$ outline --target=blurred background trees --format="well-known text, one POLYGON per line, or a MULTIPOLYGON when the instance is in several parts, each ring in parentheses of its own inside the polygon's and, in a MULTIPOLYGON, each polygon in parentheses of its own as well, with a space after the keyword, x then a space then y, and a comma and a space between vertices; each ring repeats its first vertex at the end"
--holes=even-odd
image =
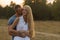
POLYGON ((35 21, 36 20, 60 20, 60 6, 59 3, 60 5, 60 0, 55 0, 52 5, 51 3, 47 4, 46 5, 46 0, 26 0, 26 4, 31 6, 33 13, 35 21))
MULTIPOLYGON (((26 0, 25 3, 25 5, 30 5, 32 9, 34 19, 37 20, 60 20, 60 0, 55 0, 52 5, 51 3, 47 4, 46 5, 46 0, 26 0)), ((0 4, 0 18, 8 18, 12 16, 15 12, 13 8, 16 4, 12 2, 11 2, 10 6, 7 6, 3 8, 0 4)))

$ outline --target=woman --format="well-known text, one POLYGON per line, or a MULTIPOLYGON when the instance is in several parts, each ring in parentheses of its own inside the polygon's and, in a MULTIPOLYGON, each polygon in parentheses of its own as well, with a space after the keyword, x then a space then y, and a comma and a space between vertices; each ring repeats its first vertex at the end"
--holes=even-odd
MULTIPOLYGON (((27 5, 25 5, 24 8, 26 10, 27 14, 27 18, 28 26, 29 30, 30 38, 33 38, 35 35, 34 24, 33 18, 32 11, 31 7, 27 5)), ((24 11, 24 10, 23 9, 23 11, 24 11)))
MULTIPOLYGON (((25 5, 23 8, 22 12, 22 16, 21 16, 15 20, 19 20, 17 26, 17 30, 18 32, 19 30, 21 37, 17 36, 14 37, 14 40, 31 40, 31 38, 33 38, 35 34, 34 25, 33 17, 31 8, 29 7, 31 6, 25 5)), ((12 29, 14 28, 12 27, 11 27, 12 29)))

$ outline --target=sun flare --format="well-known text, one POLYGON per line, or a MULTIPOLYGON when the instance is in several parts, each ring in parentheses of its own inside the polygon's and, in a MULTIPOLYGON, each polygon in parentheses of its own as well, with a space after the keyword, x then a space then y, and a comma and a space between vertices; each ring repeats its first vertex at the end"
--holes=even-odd
POLYGON ((56 0, 47 0, 47 4, 51 3, 52 5, 53 3, 53 2, 56 0))

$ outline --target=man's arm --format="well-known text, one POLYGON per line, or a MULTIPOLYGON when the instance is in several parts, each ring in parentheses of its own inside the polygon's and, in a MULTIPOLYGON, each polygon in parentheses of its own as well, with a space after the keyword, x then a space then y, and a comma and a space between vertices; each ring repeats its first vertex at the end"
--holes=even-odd
POLYGON ((7 26, 9 26, 8 29, 9 34, 14 36, 18 35, 18 31, 17 31, 13 29, 17 24, 19 20, 17 17, 14 22, 10 25, 7 26))
POLYGON ((13 36, 17 36, 18 35, 18 31, 15 30, 10 28, 10 27, 9 25, 8 30, 9 35, 13 36))
POLYGON ((23 31, 18 31, 13 29, 17 24, 19 20, 19 18, 17 17, 14 22, 10 25, 8 25, 9 27, 8 26, 8 31, 11 36, 17 36, 24 37, 27 36, 23 33, 21 32, 23 31))

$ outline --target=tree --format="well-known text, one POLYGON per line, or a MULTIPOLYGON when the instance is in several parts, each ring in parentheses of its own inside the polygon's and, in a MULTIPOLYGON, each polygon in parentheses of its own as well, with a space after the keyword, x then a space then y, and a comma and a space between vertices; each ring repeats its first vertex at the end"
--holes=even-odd
POLYGON ((0 18, 2 18, 3 13, 3 9, 1 5, 0 6, 0 18))
POLYGON ((54 2, 53 7, 53 12, 54 20, 60 20, 60 0, 54 0, 57 2, 54 2))
POLYGON ((48 18, 47 9, 46 0, 26 0, 26 4, 30 5, 32 9, 35 21, 36 20, 41 20, 50 19, 48 18))

